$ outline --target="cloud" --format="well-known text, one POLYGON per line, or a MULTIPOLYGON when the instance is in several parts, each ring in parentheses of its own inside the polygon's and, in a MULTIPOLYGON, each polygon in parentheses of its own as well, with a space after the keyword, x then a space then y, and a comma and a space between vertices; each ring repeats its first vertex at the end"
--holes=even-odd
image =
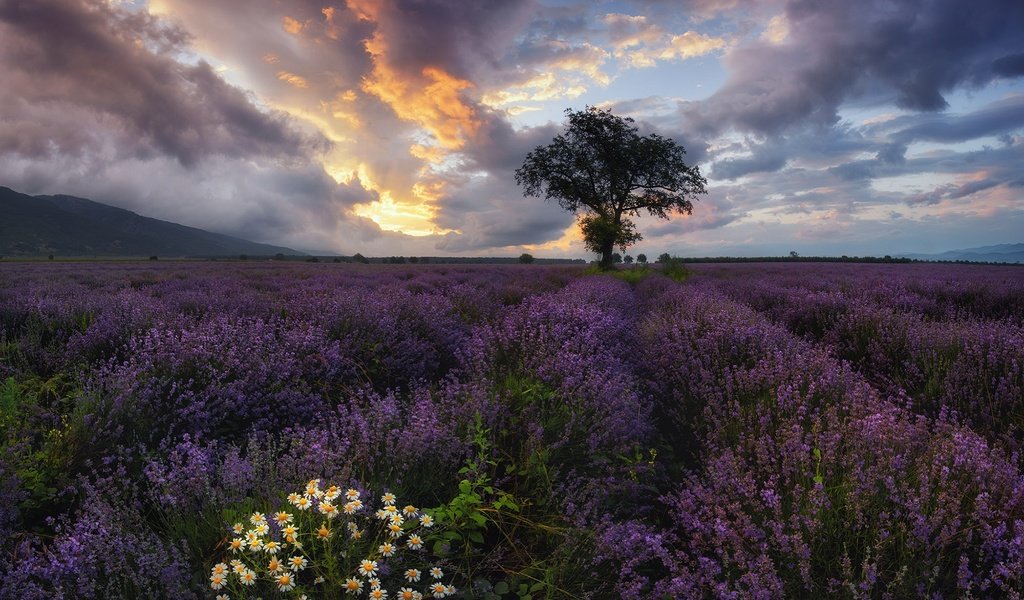
POLYGON ((994 102, 975 111, 961 115, 949 115, 945 114, 912 116, 883 123, 885 129, 901 128, 891 136, 895 141, 904 144, 920 140, 944 142, 962 142, 982 137, 996 135, 1019 128, 1024 126, 1024 94, 1016 94, 1007 98, 994 102))
POLYGON ((619 13, 608 13, 601 19, 608 28, 608 37, 615 57, 623 60, 630 66, 640 68, 653 67, 657 61, 682 60, 704 55, 724 47, 726 43, 724 38, 711 36, 690 30, 675 36, 643 15, 631 15, 619 13))
MULTIPOLYGON (((524 197, 521 189, 516 186, 512 179, 496 169, 498 176, 480 172, 455 186, 439 207, 435 220, 439 226, 458 231, 439 239, 436 248, 452 252, 478 251, 490 248, 519 247, 532 244, 541 244, 558 240, 566 229, 574 223, 574 217, 555 203, 532 197, 524 197)), ((524 138, 529 139, 532 134, 527 132, 524 138)))
POLYGON ((538 146, 549 144, 562 128, 554 123, 517 130, 499 114, 493 111, 484 112, 481 126, 465 148, 465 154, 470 162, 469 169, 481 170, 500 176, 506 176, 510 180, 513 172, 523 164, 526 154, 538 146))
POLYGON ((304 89, 309 87, 309 84, 307 80, 301 76, 285 71, 280 71, 277 78, 283 81, 298 88, 304 89))
POLYGON ((785 166, 787 157, 781 153, 759 152, 751 157, 723 159, 715 163, 710 173, 711 178, 733 180, 752 173, 763 172, 776 172, 785 166))
MULTIPOLYGON (((1014 172, 1013 161, 1017 160, 1019 149, 1013 137, 1003 133, 1005 147, 997 150, 987 149, 962 153, 944 151, 908 158, 908 145, 918 141, 961 143, 992 136, 1024 126, 1024 95, 1015 94, 966 113, 915 114, 874 122, 853 130, 860 137, 861 143, 851 148, 859 151, 855 154, 874 153, 875 157, 840 161, 826 168, 828 172, 845 181, 853 182, 870 180, 874 178, 937 172, 954 173, 974 172, 983 167, 999 182, 1008 181, 1014 172)), ((915 203, 928 202, 935 198, 945 197, 943 191, 937 196, 932 192, 915 195, 911 202, 915 203)))
POLYGON ((460 219, 465 230, 462 234, 449 233, 435 244, 436 249, 452 252, 479 251, 546 243, 558 239, 567 227, 572 226, 573 220, 567 213, 548 215, 547 211, 531 210, 514 212, 500 209, 491 211, 477 211, 464 216, 460 219))
POLYGON ((680 215, 674 215, 671 220, 648 226, 640 230, 648 242, 655 241, 659 239, 677 237, 699 231, 717 229, 734 222, 742 217, 743 213, 723 211, 715 202, 705 202, 700 204, 700 210, 695 210, 693 214, 688 216, 680 215))
POLYGON ((1024 53, 1017 53, 1004 56, 997 59, 992 63, 992 70, 995 75, 1003 77, 1012 78, 1024 76, 1024 53))
POLYGON ((955 0, 891 2, 873 0, 858 2, 787 2, 785 13, 789 34, 782 44, 755 40, 728 51, 724 62, 730 73, 727 83, 706 100, 685 105, 681 113, 695 129, 711 136, 730 129, 773 135, 795 126, 836 124, 839 107, 848 101, 875 103, 894 102, 897 106, 914 111, 937 111, 948 106, 944 94, 959 88, 979 88, 998 75, 1016 74, 1017 53, 1024 44, 1024 4, 1011 1, 970 4, 955 0))
POLYGON ((780 44, 784 42, 789 35, 789 25, 784 13, 772 17, 769 21, 761 35, 761 39, 772 44, 780 44))
MULTIPOLYGON (((80 127, 56 129, 54 123, 66 123, 59 115, 67 110, 96 113, 109 129, 120 129, 119 149, 138 157, 169 154, 188 167, 212 155, 286 157, 327 145, 320 137, 301 133, 284 114, 261 110, 247 93, 226 83, 207 62, 185 63, 171 57, 185 50, 188 34, 143 12, 121 11, 100 0, 40 0, 31 2, 5 2, 0 7, 0 77, 5 82, 0 97, 5 113, 2 136, 18 128, 23 139, 27 132, 64 151, 83 151, 88 142, 80 127)), ((21 151, 38 152, 44 145, 41 141, 35 145, 18 144, 21 151)))

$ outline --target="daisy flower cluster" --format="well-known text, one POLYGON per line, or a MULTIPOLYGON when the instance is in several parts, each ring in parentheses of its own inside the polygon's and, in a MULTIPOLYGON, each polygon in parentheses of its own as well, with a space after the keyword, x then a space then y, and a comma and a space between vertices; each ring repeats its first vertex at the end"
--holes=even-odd
POLYGON ((358 488, 322 487, 319 478, 308 481, 303 491, 287 494, 288 509, 266 514, 254 511, 245 521, 233 524, 226 545, 229 558, 212 566, 209 582, 218 600, 253 595, 270 590, 280 593, 293 593, 297 597, 334 597, 343 592, 351 598, 414 600, 449 597, 456 593, 456 588, 445 581, 443 568, 428 561, 425 539, 435 527, 435 519, 412 504, 401 505, 393 492, 384 493, 377 508, 370 507, 358 488))

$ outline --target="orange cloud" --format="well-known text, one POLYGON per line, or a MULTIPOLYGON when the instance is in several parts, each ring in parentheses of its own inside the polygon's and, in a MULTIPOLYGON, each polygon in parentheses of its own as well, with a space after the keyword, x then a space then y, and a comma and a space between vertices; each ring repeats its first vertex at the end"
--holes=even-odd
POLYGON ((444 195, 446 184, 443 180, 431 180, 427 181, 421 181, 414 184, 411 190, 415 196, 426 203, 432 205, 444 195))
POLYGON ((574 223, 564 230, 559 238, 551 241, 539 244, 527 244, 520 246, 525 250, 532 252, 549 252, 556 251, 564 253, 579 252, 585 252, 583 244, 582 237, 578 224, 574 223))
POLYGON ((658 57, 662 59, 687 59, 703 55, 724 47, 726 44, 723 38, 709 36, 692 31, 688 31, 680 35, 673 36, 668 48, 664 49, 658 57))
POLYGON ((501 107, 510 114, 518 114, 535 108, 529 106, 515 105, 522 102, 541 102, 559 99, 572 99, 580 96, 588 91, 588 85, 595 83, 601 86, 608 86, 612 80, 611 76, 600 69, 610 54, 603 49, 590 43, 573 45, 563 40, 549 40, 546 44, 557 57, 543 64, 543 71, 524 80, 505 87, 488 91, 481 96, 481 103, 494 108, 501 107))
MULTIPOLYGON (((474 86, 471 82, 454 76, 437 66, 425 66, 419 74, 402 73, 392 65, 388 57, 389 43, 379 28, 369 39, 365 40, 364 45, 373 62, 372 72, 363 80, 362 90, 375 96, 392 108, 401 119, 415 123, 429 132, 443 148, 456 150, 462 147, 466 138, 474 134, 480 126, 475 110, 464 98, 462 92, 474 86)), ((372 0, 348 0, 347 5, 361 20, 377 22, 380 11, 379 4, 372 0)))
POLYGON ((336 11, 335 7, 325 7, 321 11, 325 18, 326 22, 326 26, 325 30, 327 37, 333 40, 338 40, 340 35, 341 30, 339 26, 335 23, 336 11))
POLYGON ((306 79, 298 75, 284 71, 280 71, 277 75, 278 79, 283 81, 295 87, 303 89, 308 88, 308 83, 306 79))
POLYGON ((375 58, 373 72, 363 81, 362 90, 376 96, 395 111, 400 118, 417 124, 427 130, 445 149, 456 150, 462 147, 466 137, 474 134, 480 126, 475 109, 462 98, 461 91, 473 87, 471 82, 452 76, 439 67, 425 67, 418 78, 409 78, 390 67, 383 53, 378 52, 382 46, 378 35, 367 43, 367 48, 375 58))
MULTIPOLYGON (((383 229, 415 236, 444 234, 452 231, 440 228, 434 223, 438 203, 446 192, 445 182, 431 176, 433 166, 442 165, 451 152, 460 149, 481 126, 481 118, 472 102, 465 94, 474 84, 451 73, 440 65, 425 63, 413 68, 397 64, 391 51, 399 41, 390 38, 386 5, 378 0, 347 0, 346 5, 352 15, 375 26, 375 31, 362 43, 372 63, 361 82, 361 91, 388 106, 398 118, 416 126, 420 131, 408 145, 409 157, 420 160, 423 166, 417 172, 407 171, 396 179, 396 173, 379 172, 382 166, 362 164, 356 169, 339 170, 340 176, 357 176, 364 188, 378 192, 378 200, 355 206, 354 214, 373 220, 383 229)), ((322 106, 336 118, 346 119, 352 114, 350 106, 358 95, 350 90, 322 106)), ((337 16, 335 11, 326 9, 322 12, 330 25, 337 16)))
POLYGON ((357 98, 356 93, 352 90, 347 90, 337 94, 333 100, 320 102, 321 110, 335 118, 347 123, 354 128, 359 128, 363 125, 358 109, 354 104, 357 98))
POLYGON ((304 27, 303 23, 291 17, 285 16, 282 20, 282 28, 287 32, 293 35, 300 34, 304 27))
POLYGON ((367 21, 378 21, 380 10, 379 4, 377 0, 347 0, 346 5, 359 19, 367 21))
POLYGON ((411 155, 426 162, 436 164, 441 162, 447 156, 447 152, 443 149, 435 146, 430 146, 419 144, 412 144, 409 149, 411 155))

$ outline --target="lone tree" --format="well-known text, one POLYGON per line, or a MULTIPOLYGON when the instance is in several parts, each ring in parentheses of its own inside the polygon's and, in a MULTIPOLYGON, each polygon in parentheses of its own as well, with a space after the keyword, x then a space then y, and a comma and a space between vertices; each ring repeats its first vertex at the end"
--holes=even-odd
POLYGON ((601 255, 601 268, 612 268, 613 249, 617 246, 624 252, 628 246, 642 239, 630 217, 638 217, 644 209, 650 214, 665 219, 673 212, 692 214, 692 201, 705 192, 706 181, 696 166, 690 167, 684 161, 685 149, 672 140, 655 134, 640 136, 632 118, 617 117, 609 111, 589 106, 580 111, 567 110, 568 127, 547 146, 539 146, 529 153, 515 175, 517 184, 523 187, 525 195, 557 200, 561 207, 577 215, 586 247, 601 255))

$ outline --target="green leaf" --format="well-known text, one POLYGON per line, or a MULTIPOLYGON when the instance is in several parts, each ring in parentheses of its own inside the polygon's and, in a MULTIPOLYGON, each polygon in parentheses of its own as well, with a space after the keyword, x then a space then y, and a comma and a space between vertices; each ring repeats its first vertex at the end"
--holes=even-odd
POLYGON ((502 595, 508 593, 509 589, 508 583, 504 581, 500 581, 495 585, 493 589, 494 593, 502 595))
POLYGON ((482 534, 478 531, 473 531, 469 533, 469 540, 477 544, 484 544, 484 538, 482 534))
POLYGON ((478 512, 473 512, 469 514, 470 518, 480 526, 486 526, 487 522, 487 518, 482 514, 478 512))

